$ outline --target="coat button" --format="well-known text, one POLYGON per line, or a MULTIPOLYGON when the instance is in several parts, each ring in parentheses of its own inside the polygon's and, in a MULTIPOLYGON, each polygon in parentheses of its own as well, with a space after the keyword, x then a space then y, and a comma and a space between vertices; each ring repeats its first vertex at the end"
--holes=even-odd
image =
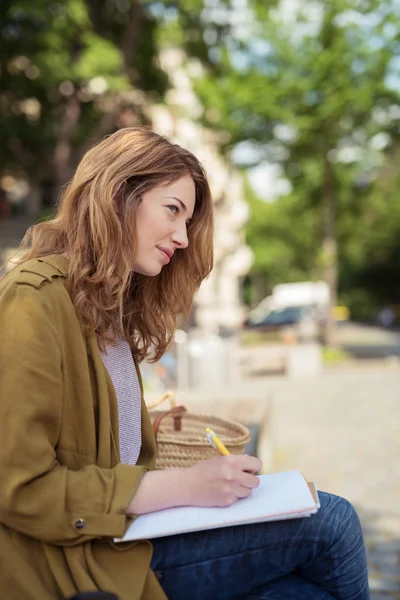
POLYGON ((83 529, 85 527, 86 523, 84 519, 80 518, 75 523, 75 528, 78 529, 83 529))

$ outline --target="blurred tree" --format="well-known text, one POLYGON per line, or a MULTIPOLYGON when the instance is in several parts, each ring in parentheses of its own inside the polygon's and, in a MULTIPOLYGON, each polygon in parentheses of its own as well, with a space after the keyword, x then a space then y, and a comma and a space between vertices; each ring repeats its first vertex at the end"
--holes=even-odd
POLYGON ((278 281, 320 277, 323 270, 332 287, 332 304, 336 297, 338 259, 340 263, 340 285, 348 300, 350 287, 374 286, 376 303, 399 292, 394 270, 400 254, 398 246, 400 223, 396 158, 389 163, 383 156, 393 152, 393 141, 399 134, 398 80, 393 59, 399 52, 398 5, 394 0, 314 0, 303 5, 297 0, 248 0, 247 4, 238 0, 102 0, 3 0, 0 6, 0 127, 0 172, 20 175, 41 189, 44 204, 52 205, 58 189, 69 177, 81 155, 96 140, 122 126, 146 122, 146 103, 161 100, 168 87, 168 78, 158 65, 159 50, 166 45, 181 47, 204 66, 206 74, 194 82, 204 105, 204 122, 223 131, 223 149, 243 162, 243 141, 250 141, 254 163, 275 162, 291 185, 286 195, 268 206, 252 200, 253 217, 248 227, 249 241, 256 253, 253 273, 259 282, 267 277, 269 286, 278 281))
MULTIPOLYGON (((147 122, 146 105, 150 102, 160 101, 168 88, 168 75, 157 65, 158 54, 163 44, 181 45, 191 55, 212 66, 203 36, 202 11, 207 2, 202 0, 142 0, 7 0, 3 0, 0 7, 0 35, 2 42, 0 57, 0 174, 8 173, 26 177, 34 185, 40 187, 45 206, 53 203, 58 190, 70 177, 79 159, 91 144, 117 128, 147 122)), ((223 23, 215 28, 219 39, 225 35, 229 25, 223 23)))
POLYGON ((247 227, 247 236, 254 253, 254 260, 250 274, 247 278, 245 287, 248 291, 248 301, 253 307, 266 296, 270 294, 273 286, 284 281, 302 281, 306 278, 317 278, 318 274, 315 263, 315 239, 318 228, 318 219, 316 213, 307 209, 298 199, 290 195, 283 197, 277 202, 265 202, 258 197, 247 181, 246 188, 246 194, 251 214, 247 227), (301 221, 301 228, 293 225, 301 221))
POLYGON ((348 218, 346 222, 342 222, 342 230, 347 226, 346 239, 343 244, 344 250, 341 254, 341 287, 343 291, 343 299, 359 318, 367 320, 381 308, 386 305, 397 304, 397 316, 400 317, 400 175, 399 167, 400 151, 399 141, 393 146, 379 170, 376 182, 363 211, 362 218, 348 218))
POLYGON ((2 4, 1 32, 3 43, 0 61, 1 75, 0 109, 2 135, 0 145, 0 162, 2 171, 27 173, 30 180, 45 186, 54 183, 57 189, 65 183, 86 146, 119 126, 145 121, 142 108, 146 94, 162 95, 167 86, 167 76, 156 66, 155 59, 157 52, 155 41, 156 22, 138 2, 74 0, 38 0, 34 3, 27 0, 5 0, 2 4))
MULTIPOLYGON (((332 306, 336 303, 338 279, 338 239, 343 253, 356 254, 362 261, 362 233, 367 218, 373 224, 378 205, 385 202, 378 184, 383 155, 391 150, 393 141, 399 134, 399 81, 393 86, 400 44, 398 24, 400 6, 391 0, 314 0, 307 4, 282 0, 276 8, 260 0, 249 2, 253 10, 242 29, 242 35, 219 52, 214 69, 220 73, 216 81, 214 73, 197 81, 197 89, 203 101, 210 108, 205 114, 206 123, 230 132, 225 148, 228 153, 235 147, 235 157, 245 165, 242 141, 251 142, 253 164, 268 161, 280 165, 283 175, 291 184, 291 191, 274 206, 268 207, 265 222, 249 226, 249 241, 256 251, 255 271, 262 269, 274 280, 273 256, 288 264, 280 274, 296 279, 301 271, 309 276, 322 271, 330 287, 332 306)), ((333 322, 329 317, 326 333, 327 344, 334 344, 333 322)))

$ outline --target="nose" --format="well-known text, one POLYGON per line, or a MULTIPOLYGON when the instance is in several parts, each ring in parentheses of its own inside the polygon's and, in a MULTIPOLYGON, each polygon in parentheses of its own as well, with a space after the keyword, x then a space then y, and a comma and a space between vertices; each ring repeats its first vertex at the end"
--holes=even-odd
POLYGON ((187 230, 187 226, 185 222, 183 223, 179 223, 174 231, 172 235, 172 239, 175 245, 179 248, 183 249, 187 248, 189 243, 188 241, 187 230))

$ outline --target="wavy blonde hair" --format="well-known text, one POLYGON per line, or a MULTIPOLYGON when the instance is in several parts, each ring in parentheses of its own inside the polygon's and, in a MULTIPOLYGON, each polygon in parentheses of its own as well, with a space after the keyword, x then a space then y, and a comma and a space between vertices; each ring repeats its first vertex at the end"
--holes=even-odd
POLYGON ((198 160, 188 151, 146 128, 126 128, 118 131, 91 148, 83 157, 72 180, 63 191, 54 219, 34 225, 28 231, 21 246, 29 249, 21 260, 52 254, 66 254, 70 261, 68 285, 72 300, 85 331, 96 331, 102 346, 107 342, 115 342, 118 328, 130 344, 138 360, 142 360, 152 351, 152 360, 158 360, 170 345, 176 328, 178 314, 187 317, 190 312, 194 295, 203 280, 211 272, 213 261, 213 210, 210 190, 204 170, 198 160), (190 175, 195 183, 196 199, 193 217, 188 227, 188 247, 177 252, 157 276, 149 277, 132 272, 137 250, 136 213, 144 193, 157 186, 177 180, 186 174, 190 175))

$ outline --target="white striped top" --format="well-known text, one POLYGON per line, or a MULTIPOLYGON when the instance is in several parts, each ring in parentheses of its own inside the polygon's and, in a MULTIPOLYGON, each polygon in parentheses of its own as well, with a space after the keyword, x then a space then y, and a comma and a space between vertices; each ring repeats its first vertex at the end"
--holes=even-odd
POLYGON ((135 465, 140 453, 142 439, 141 434, 141 391, 137 373, 130 348, 128 343, 121 338, 119 338, 116 345, 106 344, 106 352, 100 351, 103 362, 110 376, 114 387, 118 402, 119 426, 120 451, 121 463, 135 465))

